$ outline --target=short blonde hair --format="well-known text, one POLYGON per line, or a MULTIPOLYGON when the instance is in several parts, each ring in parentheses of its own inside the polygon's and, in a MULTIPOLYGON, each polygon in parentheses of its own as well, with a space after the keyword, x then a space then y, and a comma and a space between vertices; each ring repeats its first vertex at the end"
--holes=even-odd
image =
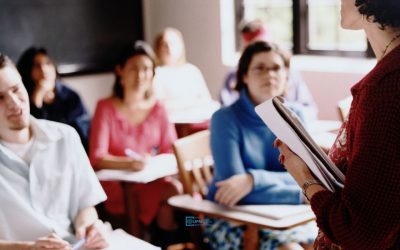
POLYGON ((186 52, 185 45, 182 33, 177 29, 171 27, 167 27, 158 34, 157 35, 154 41, 154 49, 157 57, 156 60, 157 65, 164 65, 164 61, 163 63, 160 58, 159 51, 161 44, 162 41, 166 35, 166 34, 171 33, 176 34, 179 39, 181 43, 182 47, 182 51, 178 61, 177 60, 177 65, 181 65, 186 63, 187 62, 186 57, 186 52))

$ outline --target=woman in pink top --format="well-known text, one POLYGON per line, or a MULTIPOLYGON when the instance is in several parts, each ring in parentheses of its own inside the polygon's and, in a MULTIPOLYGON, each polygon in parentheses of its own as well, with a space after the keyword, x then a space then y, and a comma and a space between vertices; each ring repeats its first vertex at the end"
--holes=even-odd
MULTIPOLYGON (((115 70, 116 80, 112 97, 99 101, 93 118, 90 139, 90 160, 95 169, 119 169, 137 171, 143 169, 144 161, 128 157, 125 153, 128 148, 143 156, 172 152, 172 144, 176 137, 175 127, 169 122, 164 107, 157 101, 153 92, 152 82, 154 75, 155 64, 152 49, 143 42, 136 42, 124 55, 118 63, 115 70)), ((162 230, 172 230, 176 228, 172 208, 168 206, 166 202, 168 198, 179 193, 180 187, 179 182, 169 177, 166 177, 146 184, 134 184, 133 190, 139 199, 139 219, 145 226, 149 226, 153 221, 162 230)), ((117 215, 125 213, 123 192, 119 182, 103 182, 102 184, 108 196, 105 206, 108 212, 117 215)))

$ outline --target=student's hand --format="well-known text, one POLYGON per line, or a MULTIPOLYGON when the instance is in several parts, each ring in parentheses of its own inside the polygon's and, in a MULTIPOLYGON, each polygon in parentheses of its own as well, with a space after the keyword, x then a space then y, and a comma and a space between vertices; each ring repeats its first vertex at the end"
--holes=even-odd
POLYGON ((51 80, 46 79, 42 79, 38 81, 35 86, 36 86, 37 90, 46 93, 54 90, 55 82, 51 80))
POLYGON ((45 79, 43 79, 36 83, 36 84, 32 94, 32 101, 37 108, 41 108, 42 107, 44 102, 48 102, 54 99, 55 95, 54 91, 53 91, 55 83, 45 79))
POLYGON ((76 229, 76 238, 79 240, 83 238, 86 238, 86 243, 85 241, 84 247, 87 249, 103 249, 108 247, 108 243, 106 239, 106 230, 104 225, 102 221, 97 219, 94 223, 88 226, 82 226, 76 229))
POLYGON ((314 179, 314 178, 305 162, 292 151, 290 149, 287 145, 278 139, 277 138, 274 142, 274 147, 278 148, 280 152, 279 160, 281 163, 285 168, 293 177, 299 185, 301 187, 306 180, 314 179))
POLYGON ((49 235, 44 237, 38 238, 35 242, 33 246, 33 250, 69 250, 71 249, 71 245, 66 241, 60 238, 57 234, 53 233, 49 235))
POLYGON ((133 159, 128 162, 128 170, 137 171, 143 170, 146 164, 146 160, 137 160, 133 159))
POLYGON ((230 206, 234 206, 245 196, 252 190, 254 181, 252 176, 249 174, 238 174, 240 175, 235 175, 225 180, 216 183, 217 191, 215 195, 215 201, 223 205, 230 206))

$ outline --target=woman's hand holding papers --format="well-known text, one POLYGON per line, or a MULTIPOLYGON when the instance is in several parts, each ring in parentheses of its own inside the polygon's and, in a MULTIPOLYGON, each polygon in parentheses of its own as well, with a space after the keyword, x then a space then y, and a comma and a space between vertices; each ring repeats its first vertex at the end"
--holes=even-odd
MULTIPOLYGON (((298 184, 302 188, 307 181, 315 181, 315 178, 304 161, 292 151, 290 149, 287 145, 278 139, 274 140, 274 147, 278 148, 280 152, 279 158, 281 163, 285 168, 292 176, 298 184)), ((311 198, 316 192, 321 191, 326 189, 319 184, 317 185, 307 185, 307 189, 302 191, 308 200, 311 200, 311 198)))
POLYGON ((225 180, 216 183, 217 191, 215 195, 215 200, 219 203, 223 205, 230 206, 234 206, 245 196, 252 190, 254 181, 253 182, 253 177, 249 174, 238 174, 240 175, 235 175, 225 180))

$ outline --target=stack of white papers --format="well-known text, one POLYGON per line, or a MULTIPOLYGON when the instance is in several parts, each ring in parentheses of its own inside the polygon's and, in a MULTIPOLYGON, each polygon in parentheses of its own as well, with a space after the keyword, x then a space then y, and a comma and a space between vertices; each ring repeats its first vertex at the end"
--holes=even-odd
POLYGON ((338 188, 343 188, 345 177, 342 172, 338 169, 322 150, 315 142, 305 129, 301 122, 295 113, 289 110, 283 103, 281 97, 274 97, 257 106, 256 108, 256 112, 277 137, 283 142, 306 163, 311 171, 327 189, 333 192, 338 188))
POLYGON ((143 170, 139 171, 115 170, 105 169, 95 172, 100 181, 109 181, 114 180, 131 182, 142 183, 147 183, 163 177, 174 175, 178 173, 177 164, 174 154, 162 154, 155 156, 151 157, 146 164, 143 170))

